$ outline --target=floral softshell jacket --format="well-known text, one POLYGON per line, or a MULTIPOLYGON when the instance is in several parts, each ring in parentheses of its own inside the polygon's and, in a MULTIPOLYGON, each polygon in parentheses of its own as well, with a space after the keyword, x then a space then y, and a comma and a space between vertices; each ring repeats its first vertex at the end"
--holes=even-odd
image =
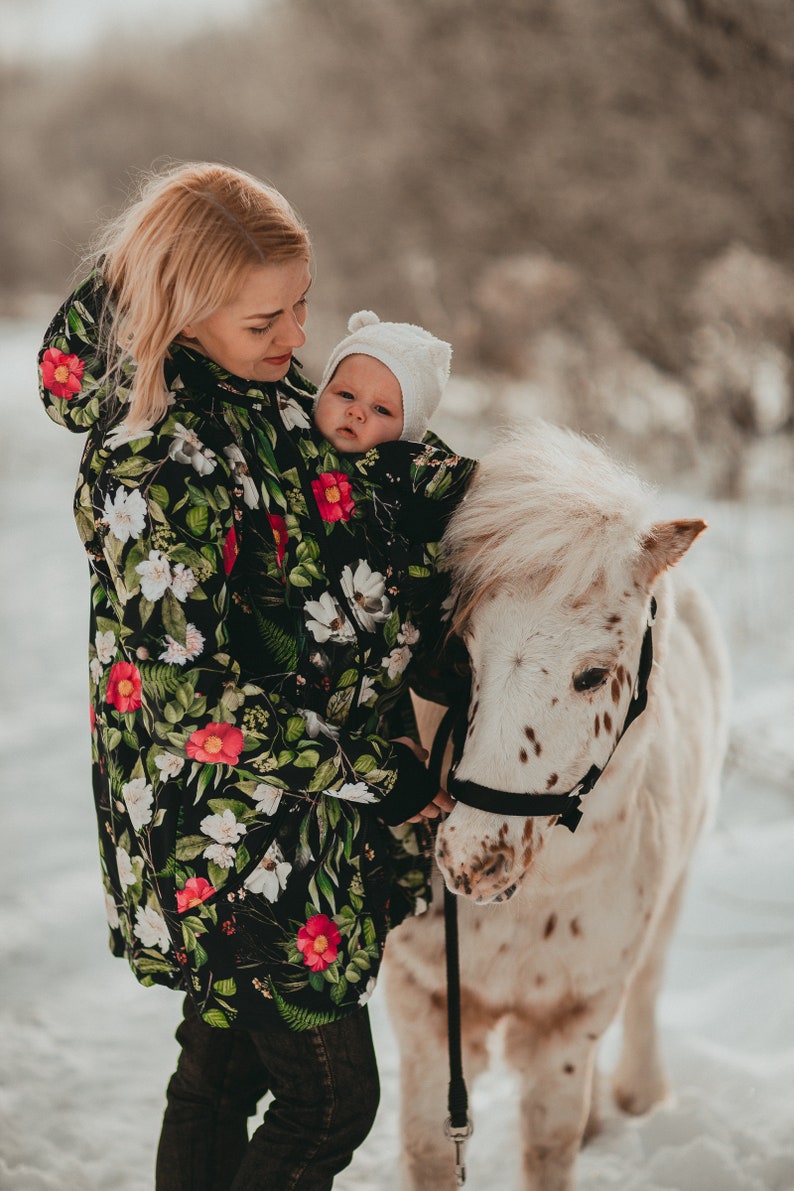
POLYGON ((41 395, 51 419, 88 437, 77 482, 74 512, 91 567, 90 681, 93 781, 112 951, 127 958, 139 980, 189 990, 204 1020, 215 1027, 304 1029, 343 1016, 365 1001, 374 986, 387 931, 428 900, 428 849, 422 832, 402 822, 428 800, 423 772, 407 749, 384 739, 384 716, 406 690, 406 668, 413 655, 441 638, 441 590, 435 541, 417 541, 416 523, 437 540, 476 465, 433 445, 393 443, 361 455, 338 456, 311 426, 311 387, 294 368, 279 385, 246 383, 188 348, 174 345, 166 370, 174 405, 153 430, 132 439, 119 426, 124 409, 107 401, 98 332, 100 288, 90 279, 66 302, 49 327, 39 359, 41 395), (413 534, 399 532, 399 507, 412 507, 413 534))

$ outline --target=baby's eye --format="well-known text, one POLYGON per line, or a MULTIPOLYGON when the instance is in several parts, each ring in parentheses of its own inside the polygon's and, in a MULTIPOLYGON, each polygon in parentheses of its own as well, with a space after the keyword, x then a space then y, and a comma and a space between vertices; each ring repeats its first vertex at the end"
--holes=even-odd
POLYGON ((343 401, 354 401, 354 395, 349 392, 344 390, 340 390, 339 395, 343 401))
POLYGON ((378 414, 383 415, 388 417, 392 417, 393 415, 391 410, 377 404, 374 408, 378 414))

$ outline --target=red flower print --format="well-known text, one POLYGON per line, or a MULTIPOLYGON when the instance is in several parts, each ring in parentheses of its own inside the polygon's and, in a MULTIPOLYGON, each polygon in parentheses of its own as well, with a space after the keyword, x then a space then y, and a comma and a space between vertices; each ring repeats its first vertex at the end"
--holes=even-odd
POLYGON ((205 878, 189 878, 186 882, 184 888, 176 891, 177 911, 182 913, 204 901, 215 893, 215 888, 205 878))
POLYGON ((82 387, 81 380, 86 364, 74 354, 67 354, 55 348, 50 348, 44 353, 40 367, 44 387, 56 397, 70 400, 82 387))
POLYGON ((139 671, 134 664, 127 662, 118 662, 113 665, 110 672, 106 696, 106 701, 115 707, 120 712, 135 711, 141 707, 141 680, 139 671))
POLYGON ((304 963, 316 972, 324 970, 336 960, 341 939, 340 933, 333 921, 324 914, 318 914, 309 918, 304 926, 299 929, 297 936, 297 947, 303 954, 304 963))
POLYGON ((236 561, 239 551, 235 529, 233 526, 227 534, 224 545, 223 556, 224 568, 226 575, 229 575, 236 561))
POLYGON ((355 503, 351 494, 351 485, 347 476, 343 472, 322 472, 318 479, 312 481, 312 487, 322 519, 328 522, 345 521, 350 519, 355 508, 355 503))
POLYGON ((96 722, 96 713, 93 704, 89 704, 89 712, 90 732, 93 733, 95 728, 96 722))
POLYGON ((236 764, 244 744, 244 735, 240 729, 230 724, 221 722, 213 722, 193 732, 185 746, 188 756, 200 762, 216 764, 236 764))
POLYGON ((282 516, 268 513, 267 515, 275 541, 277 550, 277 563, 280 568, 283 564, 288 536, 288 532, 286 522, 282 516))

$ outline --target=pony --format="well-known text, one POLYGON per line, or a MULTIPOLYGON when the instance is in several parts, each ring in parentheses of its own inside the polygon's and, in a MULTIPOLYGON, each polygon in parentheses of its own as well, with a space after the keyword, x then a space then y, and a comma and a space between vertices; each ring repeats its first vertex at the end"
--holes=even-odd
MULTIPOLYGON (((670 571, 706 527, 702 520, 654 520, 654 491, 592 441, 545 422, 486 453, 466 497, 453 515, 441 545, 455 600, 451 628, 468 649, 471 685, 461 750, 449 788, 461 798, 436 831, 436 895, 428 912, 397 927, 386 947, 387 1000, 401 1058, 402 1178, 405 1189, 443 1191, 457 1184, 454 1157, 442 1128, 448 1077, 444 929, 440 879, 458 897, 462 1052, 465 1076, 474 1081, 487 1065, 489 1038, 497 1026, 519 1084, 523 1191, 571 1191, 579 1146, 598 1128, 597 1053, 599 1042, 612 1021, 622 1018, 622 1049, 611 1081, 618 1106, 630 1114, 645 1114, 669 1093, 655 1022, 655 1002, 696 841, 714 815, 726 746, 729 675, 725 647, 711 604, 685 570, 670 571), (576 830, 566 830, 541 800, 551 794, 582 810, 576 830), (509 815, 489 805, 500 790, 511 800, 509 815), (648 702, 640 715, 630 712, 636 698, 648 702), (650 671, 637 690, 642 657, 650 671)), ((416 699, 423 743, 428 749, 443 708, 416 699)))

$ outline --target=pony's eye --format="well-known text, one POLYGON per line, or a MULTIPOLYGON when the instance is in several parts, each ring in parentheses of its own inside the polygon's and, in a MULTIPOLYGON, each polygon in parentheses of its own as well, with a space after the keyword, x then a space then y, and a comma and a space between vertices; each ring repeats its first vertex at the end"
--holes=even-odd
POLYGON ((574 675, 573 680, 573 684, 575 691, 580 692, 592 691, 603 685, 609 673, 609 669, 603 668, 593 667, 574 675))

